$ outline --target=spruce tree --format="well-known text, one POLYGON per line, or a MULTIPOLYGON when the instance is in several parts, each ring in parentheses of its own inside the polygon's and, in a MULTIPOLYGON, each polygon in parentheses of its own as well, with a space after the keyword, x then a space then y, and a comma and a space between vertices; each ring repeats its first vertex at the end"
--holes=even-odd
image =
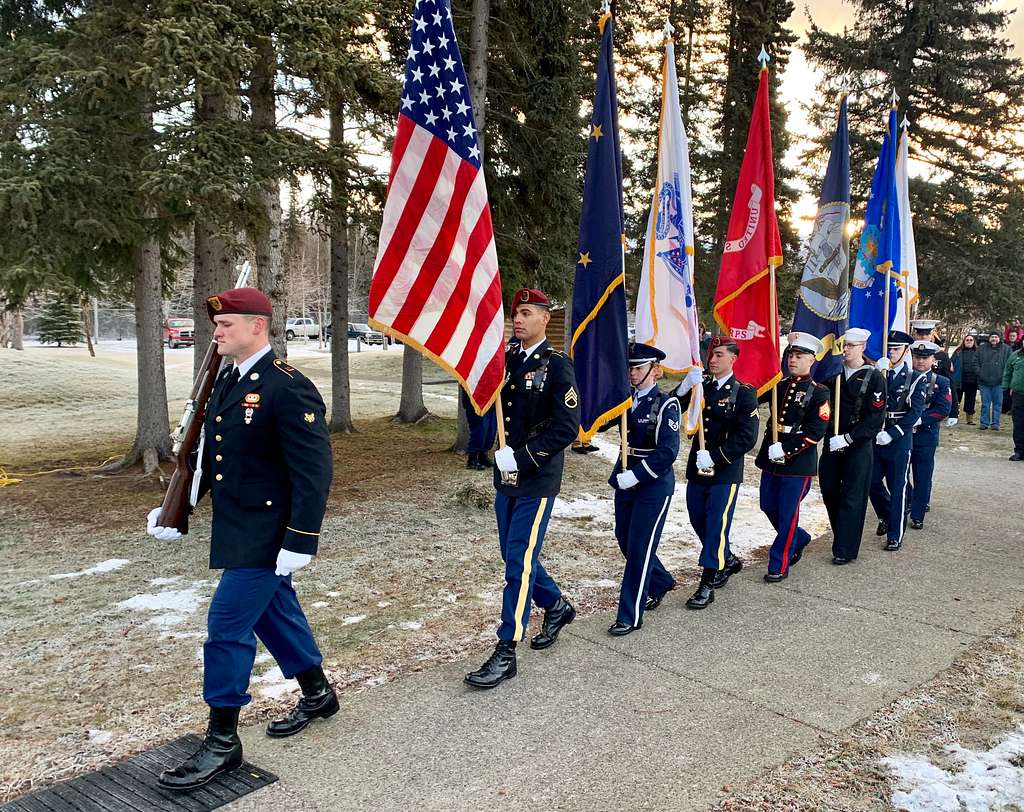
POLYGON ((55 344, 59 347, 64 346, 72 346, 81 342, 84 336, 83 328, 78 307, 69 299, 63 296, 58 296, 50 299, 45 303, 40 313, 37 328, 37 337, 40 343, 49 344, 55 344))
MULTIPOLYGON (((923 313, 953 322, 981 315, 991 305, 989 281, 1016 273, 1015 259, 991 250, 1011 200, 1006 184, 1024 156, 1019 134, 1024 124, 1024 65, 1012 55, 1007 33, 1011 13, 998 10, 994 0, 910 0, 896 4, 885 0, 855 0, 857 26, 834 35, 812 24, 804 53, 828 77, 851 74, 850 131, 855 216, 865 197, 877 157, 893 90, 897 94, 899 117, 909 120, 912 173, 910 195, 913 208, 923 313)), ((810 164, 820 173, 835 113, 834 94, 825 92, 811 110, 811 119, 824 134, 810 154, 810 164)))

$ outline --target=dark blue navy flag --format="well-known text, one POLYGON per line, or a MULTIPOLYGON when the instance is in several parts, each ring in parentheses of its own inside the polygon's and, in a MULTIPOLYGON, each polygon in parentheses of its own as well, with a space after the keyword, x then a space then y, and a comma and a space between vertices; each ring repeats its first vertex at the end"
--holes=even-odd
POLYGON ((898 134, 896 123, 895 105, 890 111, 887 125, 867 204, 864 225, 852 283, 849 325, 871 331, 865 354, 871 359, 878 360, 883 353, 883 338, 891 328, 900 303, 900 287, 901 253, 899 211, 895 173, 898 134), (888 308, 886 308, 886 283, 888 283, 888 308))
POLYGON ((814 378, 823 380, 837 373, 842 365, 842 357, 839 351, 838 340, 846 330, 850 304, 849 273, 850 165, 846 95, 841 100, 836 128, 831 144, 831 152, 821 190, 817 212, 808 247, 793 320, 793 330, 808 333, 820 339, 826 348, 814 370, 814 378))
POLYGON ((573 298, 571 354, 580 393, 581 418, 580 439, 587 442, 604 423, 619 416, 628 409, 631 401, 627 362, 627 335, 624 265, 624 226, 621 159, 619 144, 613 53, 613 23, 611 13, 605 12, 599 20, 602 40, 598 65, 594 109, 591 121, 573 298))

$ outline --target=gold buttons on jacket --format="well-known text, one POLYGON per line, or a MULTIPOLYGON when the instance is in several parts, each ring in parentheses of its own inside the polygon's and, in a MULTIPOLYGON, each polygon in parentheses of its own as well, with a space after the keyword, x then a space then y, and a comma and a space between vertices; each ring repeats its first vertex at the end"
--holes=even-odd
POLYGON ((222 421, 222 416, 219 415, 215 417, 215 422, 219 422, 218 423, 222 421))
POLYGON ((215 477, 215 478, 217 481, 221 481, 223 479, 223 475, 218 473, 215 477))
POLYGON ((505 422, 510 422, 510 417, 505 417, 505 422))
POLYGON ((266 502, 266 506, 272 506, 272 504, 273 504, 271 500, 267 500, 266 502))
POLYGON ((220 460, 221 462, 223 458, 222 455, 218 454, 215 456, 215 460, 219 462, 220 460))
POLYGON ((220 441, 222 440, 222 436, 218 434, 217 436, 216 434, 214 439, 219 442, 220 441))

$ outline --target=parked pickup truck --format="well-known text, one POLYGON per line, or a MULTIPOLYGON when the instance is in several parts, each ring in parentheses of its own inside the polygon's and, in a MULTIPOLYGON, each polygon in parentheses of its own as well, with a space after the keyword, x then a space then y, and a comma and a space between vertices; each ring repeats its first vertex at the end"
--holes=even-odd
POLYGON ((171 318, 165 319, 163 326, 163 338, 168 348, 173 349, 182 346, 194 346, 194 321, 190 318, 171 318))
POLYGON ((302 336, 314 339, 319 338, 320 334, 320 328, 317 322, 311 318, 289 318, 286 323, 286 340, 292 340, 298 336, 302 336))

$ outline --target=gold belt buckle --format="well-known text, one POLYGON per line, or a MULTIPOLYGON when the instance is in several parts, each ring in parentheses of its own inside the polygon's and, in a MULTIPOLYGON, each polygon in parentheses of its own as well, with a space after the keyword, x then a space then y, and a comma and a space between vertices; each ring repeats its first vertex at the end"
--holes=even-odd
POLYGON ((509 472, 501 471, 501 483, 506 486, 514 487, 518 487, 518 480, 519 472, 517 471, 509 472))

